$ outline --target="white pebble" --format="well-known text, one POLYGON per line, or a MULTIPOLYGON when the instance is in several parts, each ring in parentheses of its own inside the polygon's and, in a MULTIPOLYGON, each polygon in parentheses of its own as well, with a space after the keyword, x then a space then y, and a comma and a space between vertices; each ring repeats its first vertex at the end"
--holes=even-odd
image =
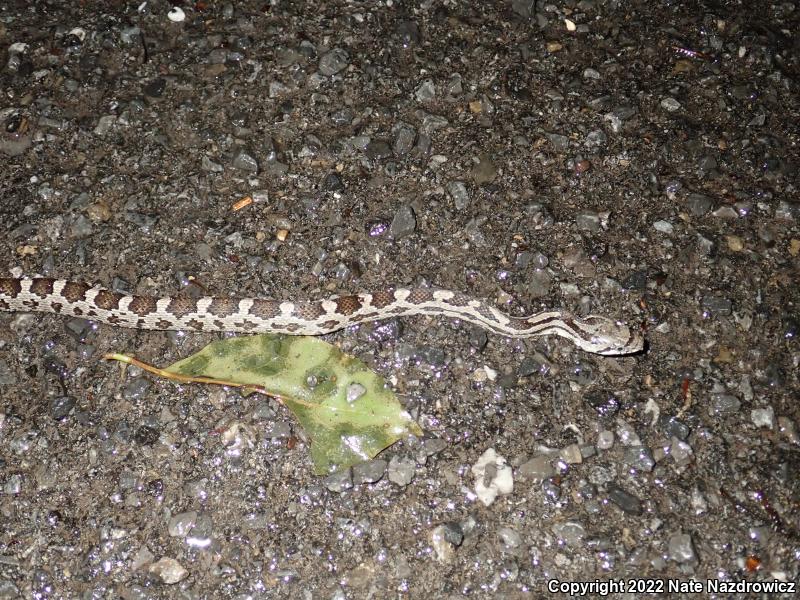
POLYGON ((177 23, 185 20, 185 12, 179 7, 175 6, 168 12, 168 19, 173 22, 177 23))
POLYGON ((681 104, 675 99, 670 97, 667 97, 661 100, 661 107, 670 112, 678 111, 681 107, 681 104))
POLYGON ((773 429, 775 425, 774 409, 770 406, 764 408, 760 408, 751 410, 751 422, 757 427, 761 427, 773 429))
POLYGON ((83 28, 77 27, 72 29, 68 34, 75 37, 82 42, 85 40, 86 32, 83 28))
POLYGON ((170 557, 163 557, 163 558, 149 566, 148 571, 161 579, 164 584, 174 584, 180 582, 188 575, 188 571, 176 560, 170 557))
POLYGON ((673 225, 667 221, 663 220, 659 220, 653 223, 653 228, 662 233, 668 234, 672 234, 674 230, 673 225))
POLYGON ((475 493, 480 501, 486 506, 491 505, 499 494, 507 495, 513 492, 513 477, 511 467, 506 464, 506 458, 496 454, 494 448, 488 448, 471 468, 472 473, 475 478, 475 493), (486 482, 486 470, 490 465, 494 467, 494 474, 490 481, 486 482))
POLYGON ((596 444, 598 448, 602 450, 606 450, 612 447, 614 443, 614 433, 609 430, 602 430, 598 435, 598 439, 596 444))

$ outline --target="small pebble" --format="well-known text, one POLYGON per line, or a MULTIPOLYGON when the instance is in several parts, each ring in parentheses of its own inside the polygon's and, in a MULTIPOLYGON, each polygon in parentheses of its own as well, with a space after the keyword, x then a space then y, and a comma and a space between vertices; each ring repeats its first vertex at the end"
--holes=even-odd
POLYGON ((591 152, 597 152, 607 144, 607 137, 604 131, 597 129, 588 133, 584 140, 583 144, 586 149, 591 152))
POLYGON ((415 91, 415 97, 418 102, 426 102, 434 99, 436 95, 435 87, 433 81, 429 79, 427 79, 420 84, 415 91))
POLYGON ((741 403, 738 398, 730 394, 719 393, 715 394, 712 394, 708 408, 709 416, 728 416, 738 413, 741 406, 741 403))
POLYGON ((570 444, 560 450, 559 455, 566 463, 571 464, 578 464, 582 463, 583 459, 579 444, 570 444))
POLYGON ((422 442, 417 452, 417 462, 420 464, 426 464, 428 458, 442 451, 447 447, 447 443, 444 439, 436 438, 429 438, 422 442))
POLYGON ((583 212, 576 216, 575 220, 578 227, 583 230, 594 233, 599 232, 601 228, 600 218, 599 214, 592 212, 583 212))
POLYGON ((134 377, 125 384, 122 389, 122 396, 128 400, 136 400, 141 398, 146 395, 151 386, 150 387, 150 382, 147 378, 141 377, 134 377))
POLYGON ((607 450, 613 447, 614 441, 614 432, 607 430, 602 430, 598 435, 597 445, 596 443, 597 448, 603 450, 607 450))
POLYGON ((782 416, 777 419, 778 428, 780 432, 791 444, 800 445, 800 435, 798 435, 797 428, 792 420, 787 417, 782 416))
POLYGON ((365 153, 368 158, 372 160, 379 160, 387 158, 392 155, 392 150, 389 144, 384 140, 372 139, 367 145, 365 149, 365 153))
POLYGON ((691 505, 696 515, 698 515, 706 513, 708 509, 708 502, 700 491, 697 486, 692 487, 691 500, 691 505))
POLYGON ((629 493, 618 486, 613 484, 610 484, 608 490, 608 499, 626 513, 636 515, 640 515, 643 510, 641 502, 637 497, 629 493))
POLYGON ((556 471, 552 464, 553 460, 551 456, 541 455, 532 458, 518 467, 517 476, 519 479, 536 482, 545 480, 556 475, 556 471))
POLYGON ((74 407, 75 405, 75 399, 70 396, 59 396, 51 400, 51 405, 50 409, 51 415, 55 420, 60 420, 68 416, 74 407))
POLYGON ((434 528, 430 534, 430 540, 438 561, 445 563, 451 562, 455 555, 456 548, 461 545, 465 534, 458 523, 444 523, 434 528))
POLYGON ((415 231, 417 223, 415 213, 411 206, 407 205, 403 205, 397 210, 389 228, 389 234, 395 241, 412 234, 415 231))
POLYGON ((347 387, 346 394, 346 399, 348 403, 353 403, 366 394, 367 390, 364 386, 358 383, 352 383, 347 387))
POLYGON ((188 575, 188 571, 176 560, 172 558, 165 557, 149 566, 148 571, 152 574, 160 578, 162 582, 169 585, 179 583, 188 575))
POLYGON ((494 502, 498 495, 507 495, 513 492, 513 477, 511 467, 506 464, 506 459, 496 453, 493 448, 488 448, 471 468, 472 473, 475 479, 475 492, 478 498, 485 506, 489 506, 494 502))
POLYGON ((150 81, 144 85, 143 90, 145 95, 153 98, 157 98, 162 96, 164 91, 166 87, 166 81, 163 77, 159 77, 150 81))
POLYGON ((641 446, 642 444, 638 435, 631 425, 627 422, 619 418, 617 425, 616 435, 622 445, 627 446, 641 446))
POLYGON ((542 269, 536 269, 529 277, 527 283, 526 290, 532 298, 542 298, 548 296, 550 293, 550 288, 553 282, 553 276, 548 270, 542 269))
POLYGON ((463 210, 467 208, 470 199, 466 184, 462 181, 454 181, 447 184, 447 191, 453 200, 456 209, 463 210))
POLYGON ((280 439, 284 440, 290 438, 292 435, 292 426, 289 422, 272 419, 263 425, 262 434, 265 439, 280 439))
POLYGON ((595 410, 599 417, 612 417, 620 410, 620 401, 616 396, 602 391, 591 391, 584 396, 584 401, 595 410))
POLYGON ((341 48, 334 48, 320 57, 319 66, 319 70, 322 75, 327 76, 335 75, 348 66, 350 58, 348 52, 341 48))
POLYGON ((653 470, 655 463, 652 452, 648 448, 641 446, 626 447, 623 457, 624 462, 633 468, 639 471, 649 472, 653 470))
POLYGON ((716 294, 705 295, 701 300, 701 305, 705 314, 709 316, 729 316, 732 312, 732 304, 731 300, 723 296, 716 294))
POLYGON ((18 381, 16 377, 5 360, 0 359, 0 386, 8 386, 12 385, 18 381))
POLYGON ((388 479, 393 483, 399 486, 404 487, 411 483, 415 475, 416 465, 414 461, 410 459, 395 456, 389 461, 388 468, 388 479))
POLYGON ((705 195, 697 193, 691 193, 687 199, 687 206, 691 214, 696 217, 702 216, 710 211, 713 204, 711 198, 705 195))
POLYGON ((583 74, 583 79, 588 79, 599 80, 601 77, 600 73, 595 69, 589 67, 589 68, 584 69, 583 74))
POLYGON ((660 430, 666 435, 670 437, 675 437, 681 440, 685 440, 688 438, 690 431, 689 427, 684 423, 675 417, 667 415, 661 415, 658 419, 657 423, 660 430))
POLYGON ((473 179, 478 186, 490 183, 497 177, 498 170, 495 164, 489 155, 484 153, 479 156, 479 161, 472 169, 471 174, 473 179))
POLYGON ((497 535, 500 541, 505 550, 512 550, 518 548, 522 543, 522 539, 519 533, 515 529, 508 527, 502 527, 498 529, 497 535))
POLYGON ((697 560, 693 545, 692 539, 690 534, 678 533, 671 536, 668 541, 668 548, 667 548, 669 559, 679 563, 693 562, 697 560))
POLYGON ((183 22, 186 17, 185 13, 180 7, 174 6, 169 10, 167 15, 169 20, 175 23, 183 22))
POLYGON ((386 471, 388 463, 384 460, 380 459, 375 459, 354 465, 352 471, 353 484, 370 484, 375 483, 383 477, 386 471))
POLYGON ((658 231, 670 235, 674 232, 674 228, 672 224, 667 221, 661 220, 654 222, 653 227, 658 231))
POLYGON ((676 462, 681 463, 688 461, 693 456, 693 449, 689 444, 675 437, 671 438, 670 450, 670 454, 676 462))
POLYGON ((489 339, 487 332, 481 328, 477 327, 473 327, 470 331, 469 342, 470 346, 476 350, 481 351, 487 346, 489 339))
POLYGON ((346 468, 325 477, 322 482, 325 488, 334 493, 340 493, 353 488, 353 474, 351 468, 346 468))
POLYGON ((187 511, 173 516, 168 523, 168 532, 171 537, 185 537, 196 525, 198 517, 198 513, 195 511, 187 511))
POLYGON ((622 283, 622 288, 630 290, 642 290, 646 289, 648 280, 648 271, 640 270, 632 273, 625 278, 622 283))
POLYGON ((551 530, 558 540, 569 546, 577 547, 581 545, 583 540, 586 536, 586 529, 584 525, 577 521, 566 521, 561 523, 557 523, 551 526, 551 530))
POLYGON ((244 150, 239 150, 234 156, 232 163, 232 166, 236 169, 256 174, 259 169, 258 161, 250 154, 244 150))
POLYGON ((392 152, 395 156, 400 157, 404 156, 410 153, 413 147, 414 142, 416 138, 416 131, 412 126, 401 122, 391 130, 395 136, 392 148, 392 152))
POLYGON ((759 408, 751 410, 751 422, 757 427, 772 429, 775 429, 775 419, 774 410, 771 406, 764 408, 759 408))
POLYGON ((565 135, 553 132, 545 132, 545 135, 552 145, 556 151, 562 152, 568 149, 569 145, 569 138, 565 135))
POLYGON ((739 216, 738 212, 733 207, 729 206, 723 206, 714 211, 713 211, 712 215, 717 218, 733 220, 738 218, 739 216))
POLYGON ((729 249, 734 252, 741 252, 744 248, 744 243, 741 237, 733 235, 724 236, 725 238, 729 249))
POLYGON ((516 373, 520 377, 528 377, 536 374, 545 375, 552 369, 552 364, 545 355, 537 351, 533 351, 521 361, 516 373))

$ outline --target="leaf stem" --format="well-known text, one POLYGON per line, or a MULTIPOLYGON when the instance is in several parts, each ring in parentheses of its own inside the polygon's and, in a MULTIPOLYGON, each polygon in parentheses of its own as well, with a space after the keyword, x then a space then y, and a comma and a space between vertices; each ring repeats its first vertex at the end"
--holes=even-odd
POLYGON ((249 384, 242 384, 225 380, 201 376, 187 376, 171 372, 148 364, 128 355, 115 353, 107 353, 102 356, 107 360, 115 360, 127 364, 133 365, 157 376, 169 379, 183 383, 196 383, 218 385, 240 388, 248 393, 253 392, 259 393, 273 398, 282 404, 285 404, 284 399, 281 395, 272 392, 261 386, 249 384))

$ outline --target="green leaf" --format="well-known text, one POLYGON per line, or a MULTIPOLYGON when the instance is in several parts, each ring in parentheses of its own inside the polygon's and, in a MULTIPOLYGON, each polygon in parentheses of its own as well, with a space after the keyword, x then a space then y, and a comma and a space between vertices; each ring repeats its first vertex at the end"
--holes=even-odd
POLYGON ((311 441, 311 455, 317 474, 327 474, 372 458, 384 449, 410 433, 422 435, 421 429, 402 408, 394 393, 385 386, 383 380, 360 361, 343 353, 337 348, 317 338, 263 334, 252 336, 229 338, 213 342, 197 353, 170 366, 165 371, 183 376, 208 378, 264 388, 268 393, 278 395, 296 417, 311 441))

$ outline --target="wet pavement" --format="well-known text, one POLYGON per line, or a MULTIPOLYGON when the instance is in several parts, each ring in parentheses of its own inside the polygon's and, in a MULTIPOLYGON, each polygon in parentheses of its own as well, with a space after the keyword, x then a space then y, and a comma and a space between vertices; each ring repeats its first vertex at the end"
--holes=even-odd
POLYGON ((798 190, 800 8, 795 2, 763 3, 514 2, 372 2, 111 3, 7 2, 0 9, 0 276, 43 275, 102 283, 119 291, 306 298, 399 285, 432 285, 478 296, 517 316, 549 307, 614 317, 646 331, 648 352, 620 359, 586 354, 560 338, 526 341, 494 336, 454 320, 417 317, 364 325, 326 338, 381 372, 426 432, 397 444, 373 461, 325 478, 314 476, 305 438, 286 409, 270 399, 202 386, 178 386, 102 360, 103 352, 120 351, 163 366, 204 346, 213 335, 133 331, 50 315, 0 314, 0 598, 567 598, 559 584, 608 581, 613 597, 633 598, 673 591, 675 597, 766 597, 765 585, 797 582, 800 554, 798 361, 800 210, 798 190))

